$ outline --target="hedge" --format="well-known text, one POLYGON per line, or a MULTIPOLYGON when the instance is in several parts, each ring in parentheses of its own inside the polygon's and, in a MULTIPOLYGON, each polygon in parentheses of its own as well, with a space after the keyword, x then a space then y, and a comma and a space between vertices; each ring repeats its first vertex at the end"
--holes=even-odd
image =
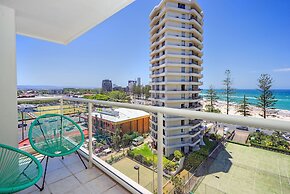
POLYGON ((269 146, 267 146, 255 143, 251 143, 251 146, 264 149, 274 151, 280 152, 285 154, 290 155, 290 150, 283 149, 269 146))
POLYGON ((242 143, 229 140, 227 140, 227 142, 235 144, 249 147, 251 145, 247 144, 242 143))

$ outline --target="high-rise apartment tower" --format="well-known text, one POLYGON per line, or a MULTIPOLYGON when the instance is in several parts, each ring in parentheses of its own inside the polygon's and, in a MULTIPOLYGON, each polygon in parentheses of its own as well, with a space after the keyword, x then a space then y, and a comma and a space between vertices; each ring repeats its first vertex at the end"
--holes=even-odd
MULTIPOLYGON (((154 8, 150 15, 150 20, 151 62, 151 98, 153 106, 160 106, 184 109, 197 110, 201 110, 200 98, 199 96, 202 76, 201 71, 203 70, 202 66, 203 30, 203 13, 200 7, 195 0, 162 0, 159 5, 154 8)), ((201 121, 196 119, 190 119, 169 115, 163 115, 163 134, 164 154, 168 156, 176 150, 180 150, 185 153, 199 149, 200 144, 203 144, 202 138, 201 121)), ((154 146, 157 146, 157 114, 152 112, 151 119, 151 134, 154 146)))

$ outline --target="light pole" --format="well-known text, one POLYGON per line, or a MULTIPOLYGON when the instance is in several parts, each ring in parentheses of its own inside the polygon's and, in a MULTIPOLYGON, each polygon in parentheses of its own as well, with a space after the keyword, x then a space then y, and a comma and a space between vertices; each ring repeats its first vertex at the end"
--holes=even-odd
POLYGON ((134 169, 138 171, 138 185, 140 181, 140 177, 139 170, 140 169, 139 165, 135 165, 134 168, 134 169))

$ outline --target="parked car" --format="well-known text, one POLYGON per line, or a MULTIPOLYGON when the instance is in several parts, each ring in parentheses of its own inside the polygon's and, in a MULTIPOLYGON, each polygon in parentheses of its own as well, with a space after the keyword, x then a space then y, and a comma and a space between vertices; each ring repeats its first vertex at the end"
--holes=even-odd
POLYGON ((286 141, 290 141, 290 134, 283 134, 282 136, 286 141))
POLYGON ((248 131, 248 127, 244 126, 237 126, 236 129, 247 131, 248 131))
POLYGON ((141 136, 138 137, 134 139, 133 140, 132 144, 135 146, 141 145, 144 141, 144 138, 141 136))

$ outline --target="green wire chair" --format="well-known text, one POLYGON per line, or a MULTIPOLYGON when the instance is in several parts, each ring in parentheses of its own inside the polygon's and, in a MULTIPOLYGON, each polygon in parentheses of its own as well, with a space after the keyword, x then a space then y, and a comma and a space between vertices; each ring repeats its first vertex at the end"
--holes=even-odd
POLYGON ((47 167, 49 157, 53 158, 54 157, 62 157, 70 154, 75 152, 79 157, 86 169, 87 168, 84 162, 81 157, 77 151, 82 145, 84 142, 84 135, 82 129, 71 119, 65 116, 58 114, 45 114, 35 119, 33 123, 31 124, 28 135, 30 143, 33 149, 40 153, 44 155, 44 158, 40 161, 42 162, 46 156, 46 161, 43 181, 42 186, 40 190, 43 190, 47 167))
POLYGON ((33 156, 21 150, 4 144, 0 144, 0 193, 12 193, 20 191, 25 189, 35 184, 41 178, 42 174, 42 166, 38 160, 33 156))

